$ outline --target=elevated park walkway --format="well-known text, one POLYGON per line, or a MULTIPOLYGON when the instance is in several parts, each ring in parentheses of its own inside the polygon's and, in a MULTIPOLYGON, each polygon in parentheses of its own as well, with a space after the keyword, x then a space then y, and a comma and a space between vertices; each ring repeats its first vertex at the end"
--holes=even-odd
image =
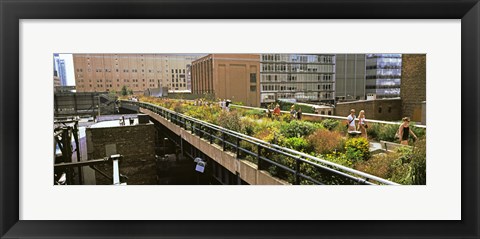
POLYGON ((152 120, 160 124, 173 135, 175 141, 179 144, 186 155, 193 159, 198 155, 195 150, 201 151, 203 156, 207 156, 247 183, 253 185, 286 185, 290 184, 297 185, 303 184, 324 185, 400 185, 388 180, 341 165, 310 155, 261 140, 194 118, 176 112, 160 106, 148 103, 120 100, 120 107, 149 115, 152 120), (183 145, 190 145, 189 150, 183 145))

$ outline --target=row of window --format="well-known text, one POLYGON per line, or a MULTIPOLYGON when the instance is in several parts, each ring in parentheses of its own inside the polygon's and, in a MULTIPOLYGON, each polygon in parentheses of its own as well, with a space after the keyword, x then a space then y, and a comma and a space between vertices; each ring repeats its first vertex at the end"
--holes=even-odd
POLYGON ((390 97, 396 97, 400 96, 400 88, 390 88, 386 89, 366 89, 366 93, 372 93, 376 94, 377 98, 390 97))
POLYGON ((368 89, 389 89, 393 88, 395 89, 399 89, 399 85, 366 85, 365 88, 368 89))
POLYGON ((261 82, 293 82, 291 81, 298 82, 310 82, 329 81, 334 81, 334 75, 332 74, 261 74, 261 82))
POLYGON ((300 84, 266 84, 261 86, 262 92, 266 92, 271 91, 275 92, 284 91, 332 91, 333 89, 333 84, 322 84, 306 83, 302 83, 300 84))
POLYGON ((400 80, 400 76, 398 75, 368 75, 367 74, 366 79, 374 79, 378 80, 385 79, 396 80, 400 80))
POLYGON ((373 69, 401 69, 401 64, 397 64, 399 65, 378 65, 366 66, 367 71, 368 70, 373 69))
POLYGON ((335 69, 335 65, 329 65, 307 64, 285 64, 261 63, 261 72, 311 72, 330 73, 334 73, 335 69))
POLYGON ((366 75, 394 75, 401 76, 401 69, 370 69, 366 71, 366 75))
MULTIPOLYGON (((77 82, 84 82, 86 81, 82 78, 83 79, 78 79, 77 82)), ((97 84, 99 82, 103 82, 103 79, 98 79, 96 80, 97 84)), ((132 79, 132 82, 139 82, 138 79, 132 79)), ((153 79, 149 79, 148 82, 155 82, 155 80, 153 79)), ((110 80, 106 79, 105 82, 113 82, 113 80, 110 80)), ((122 81, 126 82, 129 82, 129 79, 125 79, 122 81)), ((120 79, 116 79, 117 82, 120 82, 120 79)), ((145 82, 145 79, 142 79, 142 82, 145 82)), ((90 80, 89 78, 89 82, 92 82, 91 78, 90 80)), ((158 81, 160 82, 160 78, 158 81)))
MULTIPOLYGON (((110 71, 112 70, 107 68, 103 69, 98 68, 94 71, 98 73, 103 72, 112 72, 110 71)), ((172 73, 182 73, 185 74, 185 69, 175 69, 175 72, 172 68, 172 73)), ((128 69, 123 69, 122 71, 125 73, 130 72, 136 73, 139 71, 136 69, 131 69, 131 71, 128 69)), ((76 72, 83 72, 83 68, 78 68, 77 67, 76 72)), ((148 69, 148 73, 154 73, 155 71, 156 70, 150 69, 148 69)), ((116 70, 115 68, 115 72, 119 72, 118 65, 116 70)), ((91 72, 91 68, 87 68, 88 72, 91 72)), ((141 69, 141 72, 145 72, 145 69, 141 69)), ((160 70, 157 70, 157 73, 160 73, 160 70)), ((168 73, 168 70, 165 71, 168 73)))
POLYGON ((286 62, 292 62, 313 63, 331 63, 335 62, 335 56, 333 55, 312 55, 290 54, 262 54, 261 58, 263 62, 264 61, 286 62))
POLYGON ((170 73, 182 73, 182 70, 183 70, 183 73, 185 73, 185 69, 181 69, 175 69, 175 72, 174 69, 170 70, 173 71, 170 73))
POLYGON ((264 102, 272 102, 277 99, 296 99, 300 101, 324 101, 333 100, 333 93, 329 92, 320 92, 322 93, 314 92, 297 92, 293 93, 267 93, 261 94, 261 101, 264 102))
MULTIPOLYGON (((92 84, 87 85, 90 87, 95 86, 99 88, 104 87, 104 86, 107 87, 114 87, 114 84, 98 84, 94 85, 92 84)), ((135 87, 139 87, 139 84, 133 84, 129 86, 135 87)), ((86 85, 80 85, 76 87, 82 88, 86 88, 86 85)), ((148 86, 153 87, 155 87, 155 84, 148 84, 148 86)), ((120 84, 116 84, 117 87, 120 87, 121 86, 120 84)), ((143 87, 147 86, 145 85, 147 84, 143 84, 143 87)), ((122 84, 123 87, 124 84, 122 84)))

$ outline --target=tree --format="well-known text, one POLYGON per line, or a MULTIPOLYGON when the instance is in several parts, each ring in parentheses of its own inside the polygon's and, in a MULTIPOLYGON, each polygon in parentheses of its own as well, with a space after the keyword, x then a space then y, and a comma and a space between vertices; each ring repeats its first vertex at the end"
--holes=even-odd
POLYGON ((121 90, 121 94, 122 96, 126 96, 128 94, 127 89, 128 88, 124 85, 121 90))
POLYGON ((133 95, 133 93, 134 95, 133 90, 130 89, 128 92, 129 95, 133 95))

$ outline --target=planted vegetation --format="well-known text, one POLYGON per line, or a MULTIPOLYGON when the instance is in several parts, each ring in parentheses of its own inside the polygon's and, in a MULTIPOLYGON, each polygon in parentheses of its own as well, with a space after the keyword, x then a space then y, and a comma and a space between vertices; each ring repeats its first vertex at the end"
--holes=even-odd
MULTIPOLYGON (((277 118, 269 118, 264 110, 236 108, 232 109, 228 112, 221 109, 217 102, 197 101, 197 105, 192 101, 175 100, 144 97, 140 97, 140 101, 152 103, 207 122, 260 139, 264 141, 295 150, 386 179, 402 184, 426 184, 426 162, 425 129, 411 127, 420 140, 411 143, 415 147, 400 147, 397 151, 387 154, 383 153, 372 155, 369 150, 369 141, 361 137, 348 138, 344 121, 329 119, 325 119, 313 122, 296 120, 292 120, 289 114, 285 114, 277 118)), ((260 152, 265 157, 293 169, 300 164, 300 172, 313 178, 325 180, 333 184, 341 183, 339 178, 320 171, 307 162, 297 163, 294 159, 270 152, 260 152)), ((395 133, 398 129, 398 125, 370 123, 368 130, 369 140, 399 142, 395 138, 395 133)), ((291 182, 295 180, 294 175, 275 165, 269 165, 268 170, 271 174, 291 182)), ((241 147, 252 152, 257 152, 257 147, 244 141, 240 142, 241 147)), ((243 158, 254 163, 258 163, 256 158, 244 153, 243 158)), ((303 180, 300 184, 311 184, 311 181, 303 180)))

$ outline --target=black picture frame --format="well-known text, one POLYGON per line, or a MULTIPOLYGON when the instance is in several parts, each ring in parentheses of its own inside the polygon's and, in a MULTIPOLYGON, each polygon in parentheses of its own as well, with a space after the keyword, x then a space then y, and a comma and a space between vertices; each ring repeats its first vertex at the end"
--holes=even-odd
POLYGON ((0 128, 0 198, 1 202, 0 215, 0 234, 2 238, 152 238, 268 238, 276 237, 287 238, 467 238, 479 238, 479 130, 479 121, 480 15, 480 5, 477 0, 424 0, 420 1, 390 0, 360 0, 356 1, 340 0, 305 0, 301 1, 285 0, 261 0, 257 1, 243 0, 224 1, 214 0, 144 0, 140 1, 126 0, 113 1, 105 0, 92 1, 66 0, 0 0, 1 35, 0 128), (193 19, 197 18, 220 19, 235 19, 239 18, 256 19, 318 19, 461 19, 461 61, 462 88, 461 122, 462 126, 461 141, 462 220, 456 221, 27 221, 19 220, 19 20, 24 19, 164 19, 193 19))

